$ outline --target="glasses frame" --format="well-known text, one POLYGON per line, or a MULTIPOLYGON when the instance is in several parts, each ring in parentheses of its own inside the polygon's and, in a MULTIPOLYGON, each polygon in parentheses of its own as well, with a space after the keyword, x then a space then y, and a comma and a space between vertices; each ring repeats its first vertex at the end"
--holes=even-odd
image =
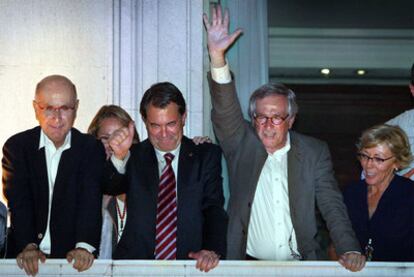
POLYGON ((377 165, 381 165, 385 162, 395 157, 393 156, 387 158, 371 157, 363 153, 359 152, 358 154, 357 152, 357 158, 362 162, 367 162, 371 161, 375 164, 377 165))
POLYGON ((33 101, 36 105, 45 115, 45 116, 49 117, 55 114, 58 114, 66 116, 68 115, 76 109, 76 105, 74 106, 66 106, 68 105, 56 106, 58 107, 48 105, 46 106, 42 106, 39 102, 35 101, 33 101))
POLYGON ((254 118, 257 123, 261 125, 265 125, 270 119, 271 124, 275 126, 281 125, 290 115, 288 113, 287 115, 283 117, 279 116, 275 115, 277 116, 267 117, 268 116, 254 114, 254 118), (264 123, 260 122, 260 121, 258 118, 263 118, 261 119, 266 120, 262 122, 264 123), (279 120, 276 122, 274 122, 274 120, 279 120))

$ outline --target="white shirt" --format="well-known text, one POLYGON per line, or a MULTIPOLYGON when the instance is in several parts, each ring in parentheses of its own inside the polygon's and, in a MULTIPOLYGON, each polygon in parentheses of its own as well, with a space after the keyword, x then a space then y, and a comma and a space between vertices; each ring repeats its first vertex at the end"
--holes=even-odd
MULTIPOLYGON (((261 172, 253 201, 248 230, 247 245, 247 254, 256 258, 263 260, 293 260, 292 252, 298 254, 296 236, 292 224, 290 213, 287 172, 287 153, 290 148, 290 138, 288 134, 286 145, 272 154, 268 154, 268 157, 261 172)), ((231 82, 231 76, 228 64, 220 68, 211 67, 212 79, 216 82, 222 84, 231 82)))
MULTIPOLYGON (((411 151, 413 151, 414 149, 414 109, 411 109, 393 118, 386 122, 386 124, 399 126, 400 128, 404 130, 409 140, 410 145, 411 147, 411 151)), ((414 160, 407 169, 402 170, 398 172, 399 175, 403 175, 411 169, 414 168, 414 160)), ((411 175, 411 180, 414 180, 414 174, 412 177, 411 175)))
MULTIPOLYGON (((166 165, 165 157, 163 156, 167 153, 170 153, 174 155, 174 159, 173 159, 171 164, 173 169, 176 180, 176 186, 177 188, 178 180, 178 167, 179 155, 181 144, 176 147, 178 148, 168 152, 164 152, 154 147, 158 164, 158 168, 159 176, 160 178, 163 169, 166 165)), ((114 155, 112 155, 111 160, 114 166, 120 174, 124 174, 126 170, 126 164, 130 157, 130 153, 128 150, 128 153, 126 157, 122 160, 117 159, 114 155)), ((178 198, 178 190, 176 189, 177 200, 178 198)))
POLYGON ((247 254, 261 260, 276 260, 280 261, 293 260, 292 253, 298 253, 296 237, 293 227, 290 214, 287 171, 287 153, 290 149, 290 138, 288 137, 286 145, 272 154, 268 154, 268 156, 260 174, 252 206, 248 230, 247 245, 247 254))
POLYGON ((179 152, 181 144, 175 149, 173 150, 168 152, 164 152, 155 148, 154 147, 155 150, 158 163, 159 174, 160 178, 161 176, 162 171, 166 165, 166 161, 164 156, 166 153, 170 153, 174 155, 174 159, 173 159, 171 164, 173 169, 176 180, 176 183, 177 185, 178 168, 179 152))
MULTIPOLYGON (((71 131, 67 134, 64 142, 62 146, 57 149, 52 141, 47 137, 45 133, 41 129, 40 136, 39 145, 39 149, 45 148, 46 163, 48 176, 49 195, 48 208, 48 215, 46 231, 40 244, 39 249, 46 254, 50 254, 51 250, 50 225, 50 219, 54 185, 61 156, 64 151, 71 148, 71 131)), ((75 247, 81 247, 86 249, 92 253, 96 249, 89 244, 82 242, 78 242, 75 247)))

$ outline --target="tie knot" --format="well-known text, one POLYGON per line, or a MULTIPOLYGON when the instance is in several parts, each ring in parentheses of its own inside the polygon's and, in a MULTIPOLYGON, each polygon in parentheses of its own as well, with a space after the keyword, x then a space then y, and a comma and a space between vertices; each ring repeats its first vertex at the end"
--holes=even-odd
POLYGON ((172 160, 174 159, 174 155, 170 153, 166 153, 164 156, 165 159, 167 164, 171 164, 172 160))

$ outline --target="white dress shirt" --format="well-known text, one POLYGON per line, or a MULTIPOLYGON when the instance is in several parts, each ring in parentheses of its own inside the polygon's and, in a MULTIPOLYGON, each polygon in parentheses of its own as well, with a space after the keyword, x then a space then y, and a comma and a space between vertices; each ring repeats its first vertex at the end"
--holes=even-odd
MULTIPOLYGON (((166 165, 166 161, 164 156, 166 153, 170 153, 174 155, 174 159, 172 161, 172 166, 176 180, 176 187, 177 189, 178 180, 177 175, 178 177, 178 167, 179 155, 181 144, 179 144, 176 149, 166 152, 159 150, 158 149, 154 147, 158 164, 158 168, 159 176, 160 178, 163 169, 166 165)), ((128 153, 126 157, 122 160, 117 159, 114 155, 112 155, 111 160, 114 166, 120 174, 125 174, 127 161, 128 161, 130 157, 130 153, 128 150, 128 153)), ((177 200, 178 198, 178 190, 176 189, 177 200)))
MULTIPOLYGON (((62 153, 66 150, 71 148, 71 132, 68 133, 62 146, 57 149, 52 141, 47 137, 45 133, 41 129, 40 136, 39 145, 39 149, 45 148, 46 163, 48 176, 49 195, 48 214, 47 225, 45 233, 41 242, 39 246, 39 249, 46 254, 50 254, 51 250, 50 223, 50 219, 52 203, 54 185, 60 160, 62 153)), ((79 247, 83 248, 87 250, 91 253, 96 249, 89 244, 82 242, 78 242, 75 247, 79 247)))
POLYGON ((261 260, 273 260, 283 261, 295 259, 292 255, 297 253, 297 245, 295 232, 292 223, 290 213, 287 172, 287 153, 290 148, 290 140, 288 136, 286 145, 272 154, 268 154, 268 156, 260 174, 251 210, 250 221, 248 228, 247 247, 247 254, 261 260))
MULTIPOLYGON (((403 129, 408 137, 412 153, 414 150, 414 109, 410 109, 412 110, 408 110, 401 114, 393 118, 386 122, 386 124, 392 125, 396 125, 403 129)), ((403 175, 411 169, 414 168, 414 160, 407 169, 402 170, 398 172, 399 175, 403 175)), ((410 180, 414 180, 414 175, 412 175, 410 180)))

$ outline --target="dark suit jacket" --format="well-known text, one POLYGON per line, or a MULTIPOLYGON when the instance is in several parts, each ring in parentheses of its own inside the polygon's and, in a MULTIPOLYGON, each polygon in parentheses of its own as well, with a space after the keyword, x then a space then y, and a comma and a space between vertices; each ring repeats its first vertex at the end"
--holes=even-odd
MULTIPOLYGON (((105 156, 101 143, 91 136, 82 134, 72 127, 71 147, 62 153, 54 186, 50 222, 51 248, 51 258, 64 258, 69 250, 74 249, 76 242, 85 242, 98 249, 101 229, 101 179, 105 156)), ((40 127, 36 127, 15 135, 8 139, 3 148, 3 157, 2 161, 3 173, 3 186, 4 194, 7 200, 11 218, 11 229, 7 256, 12 257, 21 252, 26 245, 30 243, 40 244, 46 230, 47 224, 49 196, 48 174, 46 165, 45 148, 39 149, 40 127)))
MULTIPOLYGON (((290 213, 298 244, 298 249, 303 258, 309 260, 317 259, 319 247, 317 240, 317 223, 315 212, 316 205, 326 222, 333 242, 339 255, 349 251, 360 251, 359 244, 352 229, 342 197, 334 177, 329 151, 325 142, 290 131, 290 138, 291 148, 288 153, 288 184, 290 213)), ((232 83, 221 85, 214 82, 209 75, 209 81, 213 105, 212 116, 213 127, 224 153, 229 170, 230 192, 228 211, 229 216, 228 239, 228 259, 245 259, 247 242, 247 234, 250 217, 251 208, 260 174, 268 155, 261 141, 250 122, 244 121, 233 81, 232 83)))
MULTIPOLYGON (((196 146, 189 138, 183 137, 181 144, 178 166, 177 191, 178 212, 177 233, 177 259, 188 259, 188 254, 191 250, 195 252, 203 249, 212 250, 224 257, 226 252, 227 215, 223 208, 224 200, 222 187, 221 168, 221 152, 218 146, 207 143, 196 146)), ((118 194, 127 191, 128 217, 124 232, 113 257, 117 259, 154 259, 155 239, 156 211, 159 181, 158 164, 154 148, 148 139, 134 146, 129 160, 125 177, 117 173, 113 166, 104 190, 106 194, 118 194)))
POLYGON ((372 261, 389 261, 410 262, 414 262, 414 182, 407 178, 401 176, 395 175, 387 188, 382 195, 374 214, 369 219, 368 202, 368 185, 364 180, 348 185, 344 192, 344 200, 356 234, 362 249, 368 244, 368 240, 372 238, 372 245, 374 250, 372 253, 372 261))

